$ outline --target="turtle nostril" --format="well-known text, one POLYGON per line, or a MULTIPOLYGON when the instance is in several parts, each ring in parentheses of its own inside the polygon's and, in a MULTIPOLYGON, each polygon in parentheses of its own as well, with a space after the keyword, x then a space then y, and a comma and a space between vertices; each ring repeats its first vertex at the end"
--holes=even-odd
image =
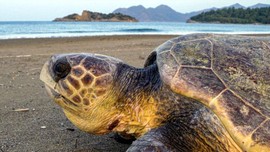
POLYGON ((63 58, 60 58, 54 63, 52 68, 54 75, 53 77, 56 82, 57 82, 61 79, 66 77, 70 72, 71 71, 71 67, 69 63, 65 57, 61 57, 63 58))

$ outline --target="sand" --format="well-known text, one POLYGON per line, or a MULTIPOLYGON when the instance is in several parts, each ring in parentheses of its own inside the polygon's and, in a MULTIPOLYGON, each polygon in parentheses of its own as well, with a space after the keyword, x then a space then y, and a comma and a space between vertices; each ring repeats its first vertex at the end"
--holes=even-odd
POLYGON ((113 56, 119 58, 136 67, 142 67, 144 61, 151 51, 160 44, 174 36, 100 36, 96 37, 64 38, 36 39, 26 39, 0 40, 0 152, 17 151, 36 151, 40 152, 47 151, 74 151, 78 152, 93 151, 125 151, 130 145, 118 143, 111 138, 112 134, 100 136, 91 135, 79 130, 68 121, 61 110, 47 95, 43 84, 39 79, 40 70, 45 61, 53 54, 76 52, 83 52, 98 53, 113 56))
MULTIPOLYGON (((132 65, 138 67, 142 67, 146 58, 154 48, 169 39, 176 36, 104 36, 90 37, 68 38, 31 39, 0 40, 0 152, 6 152, 10 151, 27 152, 33 151, 37 152, 54 151, 73 151, 77 152, 96 151, 116 151, 118 152, 125 151, 130 145, 118 143, 111 138, 112 134, 100 136, 91 135, 79 130, 68 121, 59 107, 48 97, 43 84, 39 79, 40 69, 45 62, 52 54, 78 52, 83 52, 98 53, 113 56, 119 58, 132 65)), ((264 37, 267 35, 259 35, 264 37)))

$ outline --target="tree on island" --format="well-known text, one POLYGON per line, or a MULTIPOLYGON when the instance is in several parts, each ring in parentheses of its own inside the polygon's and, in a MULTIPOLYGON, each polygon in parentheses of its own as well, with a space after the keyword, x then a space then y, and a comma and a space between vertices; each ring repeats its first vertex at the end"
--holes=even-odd
POLYGON ((249 8, 246 9, 240 8, 237 9, 233 7, 231 8, 225 8, 217 10, 212 10, 208 12, 204 12, 198 15, 191 17, 191 21, 200 22, 206 22, 225 23, 230 23, 249 24, 270 24, 270 7, 262 8, 257 8, 253 9, 249 8))

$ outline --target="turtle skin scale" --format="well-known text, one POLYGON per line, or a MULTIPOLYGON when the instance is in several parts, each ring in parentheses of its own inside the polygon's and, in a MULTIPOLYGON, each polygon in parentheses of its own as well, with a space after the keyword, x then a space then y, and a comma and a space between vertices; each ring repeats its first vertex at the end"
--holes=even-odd
POLYGON ((245 151, 270 151, 270 59, 270 40, 266 38, 257 38, 253 38, 241 36, 227 35, 199 34, 193 34, 176 38, 168 41, 157 48, 152 54, 155 54, 161 78, 174 92, 197 100, 205 105, 215 113, 221 121, 235 142, 245 151))

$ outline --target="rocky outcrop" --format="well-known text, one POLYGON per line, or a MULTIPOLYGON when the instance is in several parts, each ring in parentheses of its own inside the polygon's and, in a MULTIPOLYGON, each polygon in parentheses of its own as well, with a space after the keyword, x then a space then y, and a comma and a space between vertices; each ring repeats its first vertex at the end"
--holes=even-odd
POLYGON ((130 16, 121 14, 122 13, 114 13, 106 14, 84 10, 82 13, 82 15, 77 14, 73 14, 66 16, 62 18, 57 18, 53 21, 60 22, 70 22, 75 21, 80 22, 78 21, 91 22, 136 22, 138 21, 134 18, 130 16))

